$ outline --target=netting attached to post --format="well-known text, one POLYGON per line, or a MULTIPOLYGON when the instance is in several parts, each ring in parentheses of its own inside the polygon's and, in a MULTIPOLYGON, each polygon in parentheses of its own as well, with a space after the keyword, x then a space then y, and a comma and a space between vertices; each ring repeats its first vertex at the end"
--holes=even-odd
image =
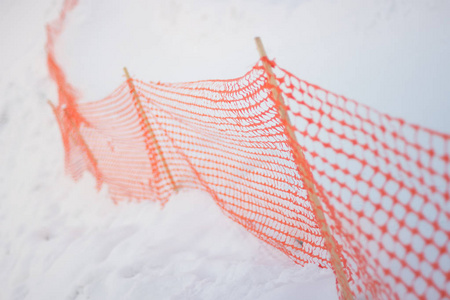
POLYGON ((334 236, 338 241, 352 278, 355 293, 360 293, 384 299, 398 298, 403 299, 412 298, 443 299, 449 296, 448 276, 450 269, 449 242, 450 220, 450 136, 421 127, 387 115, 309 83, 276 66, 277 80, 294 124, 297 138, 303 149, 311 169, 334 236))
MULTIPOLYGON (((449 235, 450 231, 450 136, 396 119, 302 80, 271 62, 279 86, 271 85, 261 60, 242 78, 169 84, 129 79, 107 97, 97 102, 77 103, 75 95, 54 57, 54 33, 61 28, 66 9, 61 18, 49 28, 48 52, 50 73, 59 86, 59 103, 54 109, 61 131, 65 148, 67 170, 77 180, 86 169, 95 176, 99 185, 105 182, 114 200, 152 200, 165 203, 176 189, 193 188, 208 191, 225 214, 262 240, 282 251, 300 265, 312 263, 324 267, 332 266, 320 229, 321 224, 313 210, 305 178, 312 176, 317 194, 323 206, 323 212, 330 227, 354 295, 363 295, 377 299, 444 298, 449 296, 448 276, 450 265, 449 235), (271 91, 275 88, 282 95, 292 126, 283 120, 271 91), (297 147, 286 133, 287 129, 293 131, 306 159, 300 162, 293 149, 297 147), (134 92, 138 95, 138 104, 134 92)), ((74 5, 65 5, 67 11, 74 5)))

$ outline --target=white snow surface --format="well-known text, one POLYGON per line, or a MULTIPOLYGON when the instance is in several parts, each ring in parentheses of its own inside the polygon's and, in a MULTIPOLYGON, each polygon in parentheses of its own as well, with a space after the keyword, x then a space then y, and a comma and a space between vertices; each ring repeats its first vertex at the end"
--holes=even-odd
MULTIPOLYGON (((64 174, 64 155, 59 129, 46 99, 56 100, 56 86, 48 77, 45 50, 45 25, 57 17, 62 5, 61 0, 1 0, 0 6, 0 199, 0 299, 337 299, 333 272, 313 266, 299 267, 277 250, 260 241, 223 215, 209 195, 196 191, 182 191, 163 208, 151 202, 112 204, 106 187, 97 193, 93 179, 89 174, 77 183, 64 174)), ((106 96, 123 80, 122 67, 126 65, 133 75, 143 80, 164 81, 184 81, 238 77, 247 72, 258 59, 253 40, 254 36, 261 36, 268 52, 283 67, 304 79, 374 107, 381 111, 439 131, 449 131, 450 91, 450 2, 443 0, 282 0, 245 1, 205 0, 136 1, 81 0, 78 6, 69 16, 66 30, 57 45, 57 55, 70 80, 81 93, 83 101, 92 101, 106 96)))

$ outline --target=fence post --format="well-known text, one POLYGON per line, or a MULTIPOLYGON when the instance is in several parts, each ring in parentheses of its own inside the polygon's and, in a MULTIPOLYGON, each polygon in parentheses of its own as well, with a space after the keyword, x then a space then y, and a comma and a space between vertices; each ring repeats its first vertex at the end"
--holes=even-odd
POLYGON ((144 110, 138 95, 135 88, 134 84, 130 76, 126 67, 123 67, 126 76, 129 87, 133 94, 133 98, 137 107, 138 113, 142 119, 146 128, 146 132, 150 135, 150 139, 151 139, 160 157, 164 167, 165 171, 166 171, 173 188, 176 192, 178 189, 174 179, 171 173, 168 165, 166 161, 161 148, 152 129, 144 110))
POLYGON ((284 100, 282 96, 278 91, 278 84, 270 64, 267 60, 267 55, 260 38, 256 36, 255 40, 260 57, 263 58, 263 64, 267 74, 269 83, 272 87, 272 97, 277 103, 278 108, 282 121, 285 125, 288 137, 291 145, 293 149, 294 157, 299 172, 303 177, 302 179, 307 187, 308 196, 312 201, 312 207, 320 227, 321 233, 325 242, 325 246, 329 252, 331 257, 331 262, 334 269, 341 292, 341 297, 344 299, 353 299, 348 280, 345 274, 337 246, 333 238, 329 227, 326 221, 322 205, 317 195, 313 177, 311 171, 295 135, 295 133, 292 129, 292 124, 289 116, 285 108, 284 100))
MULTIPOLYGON (((76 125, 69 114, 67 112, 66 108, 63 108, 63 112, 65 116, 69 122, 71 127, 73 131, 76 136, 77 140, 81 145, 89 159, 93 165, 96 174, 95 174, 97 181, 97 186, 98 190, 101 186, 101 184, 103 179, 98 167, 98 163, 95 157, 79 131, 76 125)), ((57 109, 53 103, 49 100, 47 102, 51 107, 57 119, 58 119, 57 109)))

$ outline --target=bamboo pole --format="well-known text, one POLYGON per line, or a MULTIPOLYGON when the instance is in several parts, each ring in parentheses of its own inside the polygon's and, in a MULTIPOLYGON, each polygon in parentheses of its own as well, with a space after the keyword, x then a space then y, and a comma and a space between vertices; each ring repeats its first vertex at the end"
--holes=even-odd
POLYGON ((171 173, 168 165, 163 154, 162 150, 152 129, 144 110, 140 100, 139 96, 136 91, 134 84, 130 76, 126 67, 123 67, 124 71, 129 87, 133 94, 133 98, 137 106, 138 114, 143 118, 144 124, 147 130, 147 132, 150 136, 150 138, 154 144, 163 164, 165 171, 166 171, 173 188, 176 192, 178 189, 174 179, 171 173))
MULTIPOLYGON (((303 152, 292 129, 292 124, 289 116, 285 108, 284 100, 282 96, 278 91, 278 84, 270 64, 265 60, 262 61, 267 74, 269 82, 272 87, 272 97, 277 103, 278 109, 283 122, 286 126, 287 134, 293 148, 294 158, 297 165, 298 171, 303 177, 302 179, 307 187, 308 196, 312 201, 312 207, 320 227, 321 233, 325 241, 325 245, 330 254, 332 265, 336 274, 337 280, 340 286, 342 299, 353 299, 349 284, 343 268, 343 265, 337 247, 325 218, 322 205, 317 195, 314 182, 311 171, 307 163, 303 152)), ((255 40, 259 54, 261 58, 268 58, 260 37, 256 37, 255 40)))

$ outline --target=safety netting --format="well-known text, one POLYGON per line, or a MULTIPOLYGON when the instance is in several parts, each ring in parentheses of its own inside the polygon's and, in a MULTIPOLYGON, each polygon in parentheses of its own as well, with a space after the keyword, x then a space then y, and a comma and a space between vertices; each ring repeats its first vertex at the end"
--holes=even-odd
POLYGON ((226 215, 256 236, 284 253, 300 265, 313 264, 328 268, 336 266, 326 241, 333 239, 353 296, 378 299, 449 298, 450 250, 449 236, 450 228, 450 136, 405 122, 304 81, 263 57, 245 76, 230 80, 211 80, 183 83, 157 83, 131 78, 124 82, 111 94, 100 101, 80 103, 54 57, 54 42, 62 27, 65 15, 76 2, 67 1, 60 18, 48 28, 49 36, 48 49, 50 74, 59 87, 59 103, 53 108, 60 128, 65 149, 67 171, 77 180, 87 170, 96 178, 99 186, 106 184, 113 200, 153 200, 163 204, 175 193, 183 189, 201 189, 208 192, 226 215), (274 71, 276 81, 271 81, 265 64, 270 64, 274 71), (319 198, 322 218, 318 213, 312 194, 319 198), (329 236, 321 230, 324 221, 330 229, 329 236), (275 94, 285 100, 280 103, 275 94))

